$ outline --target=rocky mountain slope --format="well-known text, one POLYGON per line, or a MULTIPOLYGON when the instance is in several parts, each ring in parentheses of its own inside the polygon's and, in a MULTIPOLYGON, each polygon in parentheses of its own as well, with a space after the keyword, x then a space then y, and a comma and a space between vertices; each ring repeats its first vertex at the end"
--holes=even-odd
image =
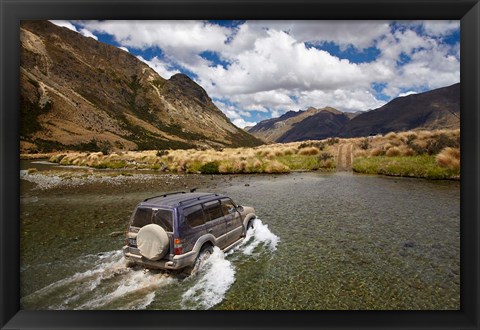
POLYGON ((371 134, 384 134, 392 131, 396 132, 417 129, 425 129, 460 128, 460 83, 422 93, 396 98, 378 109, 362 112, 346 113, 330 108, 319 109, 311 108, 305 111, 290 111, 280 117, 262 121, 247 131, 258 137, 271 142, 286 142, 299 141, 332 137, 356 137, 367 136, 371 134))
POLYGON ((248 133, 236 127, 214 104, 203 88, 183 74, 177 74, 166 80, 148 66, 126 51, 102 43, 46 21, 22 21, 20 28, 20 70, 21 152, 64 150, 85 150, 120 149, 124 150, 235 146, 254 146, 263 143, 248 133))
POLYGON ((297 125, 311 117, 316 115, 323 111, 329 113, 333 113, 336 109, 328 107, 322 109, 318 109, 311 107, 306 110, 294 111, 289 111, 279 117, 265 120, 252 127, 248 128, 248 131, 257 137, 269 142, 289 142, 295 140, 289 140, 289 136, 297 136, 301 135, 301 130, 297 129, 297 125))
POLYGON ((447 128, 460 128, 460 82, 453 85, 422 93, 399 97, 394 99, 380 108, 358 115, 346 124, 339 133, 339 136, 346 137, 352 137, 365 136, 378 133, 383 134, 393 131, 405 131, 415 129, 425 129, 429 130, 447 128))

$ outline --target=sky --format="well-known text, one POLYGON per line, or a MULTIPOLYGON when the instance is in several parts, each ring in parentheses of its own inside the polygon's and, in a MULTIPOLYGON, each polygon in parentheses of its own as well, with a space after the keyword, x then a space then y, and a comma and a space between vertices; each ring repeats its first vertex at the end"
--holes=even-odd
POLYGON ((279 116, 288 111, 304 110, 310 107, 321 108, 330 106, 344 112, 364 111, 378 108, 394 98, 451 85, 460 81, 460 21, 192 21, 67 21, 53 20, 54 24, 69 28, 84 35, 125 50, 147 64, 167 80, 175 73, 184 73, 204 88, 217 106, 238 127, 252 126, 263 120, 279 116))

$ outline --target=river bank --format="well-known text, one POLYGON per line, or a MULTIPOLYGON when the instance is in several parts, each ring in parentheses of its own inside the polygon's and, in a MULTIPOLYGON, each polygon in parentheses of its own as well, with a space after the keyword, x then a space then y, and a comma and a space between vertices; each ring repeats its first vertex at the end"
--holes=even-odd
POLYGON ((396 133, 389 133, 384 136, 376 136, 365 138, 332 138, 321 140, 271 144, 250 148, 234 148, 173 150, 119 151, 109 153, 95 152, 57 152, 49 154, 21 154, 20 159, 45 159, 56 164, 68 166, 80 166, 99 169, 136 170, 151 170, 163 173, 190 174, 277 174, 298 171, 354 171, 358 173, 433 179, 460 179, 460 130, 415 131, 396 133))

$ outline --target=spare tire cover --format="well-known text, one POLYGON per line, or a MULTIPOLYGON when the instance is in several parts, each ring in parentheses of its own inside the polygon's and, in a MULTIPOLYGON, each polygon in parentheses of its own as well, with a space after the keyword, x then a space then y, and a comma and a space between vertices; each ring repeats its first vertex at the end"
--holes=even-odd
POLYGON ((168 252, 169 248, 169 240, 167 235, 164 229, 158 225, 154 224, 148 224, 140 229, 137 236, 137 246, 142 256, 150 260, 158 260, 162 258, 168 252))

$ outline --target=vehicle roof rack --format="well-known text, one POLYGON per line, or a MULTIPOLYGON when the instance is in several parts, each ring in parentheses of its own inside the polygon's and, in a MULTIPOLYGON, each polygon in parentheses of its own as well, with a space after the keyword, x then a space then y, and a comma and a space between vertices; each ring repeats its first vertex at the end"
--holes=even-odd
POLYGON ((186 204, 184 203, 191 202, 193 200, 200 200, 209 197, 215 196, 219 196, 219 195, 215 193, 211 193, 211 194, 204 195, 196 197, 195 197, 185 200, 179 202, 179 205, 186 204))
POLYGON ((165 197, 170 195, 179 194, 184 194, 187 192, 183 191, 178 191, 180 192, 173 192, 160 195, 156 196, 150 197, 144 200, 145 201, 146 201, 156 198, 161 197, 165 197))

